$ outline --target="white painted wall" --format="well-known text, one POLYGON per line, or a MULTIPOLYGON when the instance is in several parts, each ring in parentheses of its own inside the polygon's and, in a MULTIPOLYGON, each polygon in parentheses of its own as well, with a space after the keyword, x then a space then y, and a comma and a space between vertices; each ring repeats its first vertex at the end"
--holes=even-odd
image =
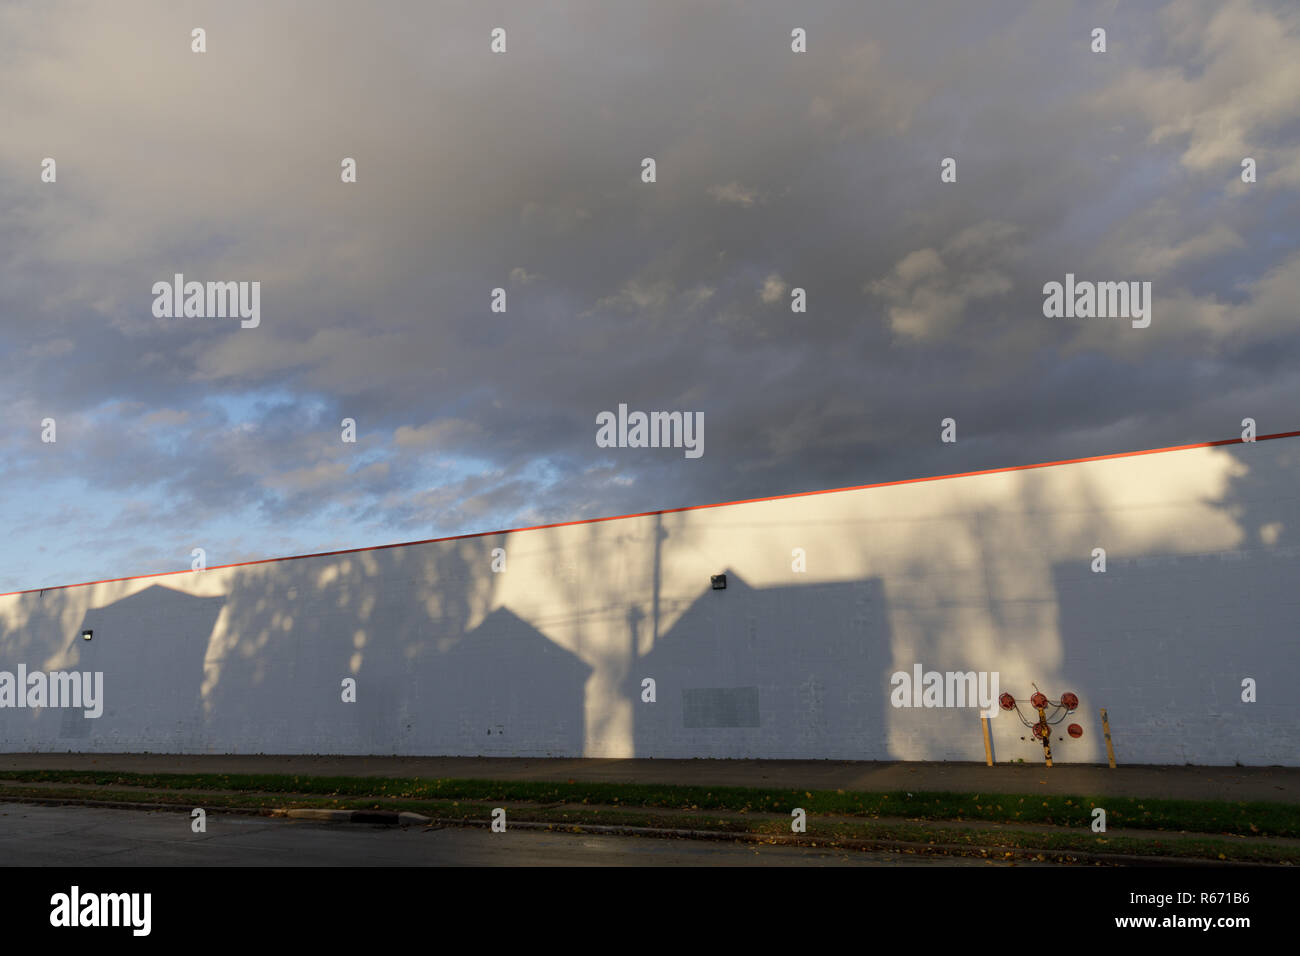
MULTIPOLYGON (((0 597, 0 669, 103 671, 107 703, 99 720, 72 711, 0 708, 0 750, 983 760, 977 711, 892 708, 889 679, 895 670, 998 671, 1002 689, 1027 698, 1033 681, 1052 697, 1070 689, 1080 696, 1084 737, 1053 745, 1058 762, 1105 760, 1097 709, 1107 707, 1121 763, 1299 764, 1300 745, 1300 439, 1278 439, 737 505, 0 597), (714 688, 757 714, 726 714, 717 698, 704 723, 756 722, 757 726, 687 726, 687 704, 714 688), (1108 549, 1108 573, 1089 571, 1094 547, 1108 549), (657 702, 640 702, 641 678, 657 681, 657 702), (356 704, 339 699, 345 676, 359 684, 356 704), (1241 681, 1258 682, 1258 702, 1241 703, 1241 681), (507 549, 506 572, 490 571, 494 547, 507 549), (807 573, 791 571, 793 548, 807 553, 807 573), (709 575, 726 571, 729 588, 711 592, 709 575)), ((1042 760, 1013 715, 993 720, 997 759, 1042 760)))

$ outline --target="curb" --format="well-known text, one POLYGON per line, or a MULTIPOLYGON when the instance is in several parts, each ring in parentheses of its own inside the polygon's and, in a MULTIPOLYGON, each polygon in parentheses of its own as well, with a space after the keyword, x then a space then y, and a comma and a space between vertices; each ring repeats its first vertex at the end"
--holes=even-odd
MULTIPOLYGON (((1102 865, 1159 867, 1287 867, 1287 863, 1211 860, 1192 857, 1161 857, 1033 848, 988 848, 1010 856, 979 852, 980 847, 966 844, 920 843, 901 841, 847 839, 837 841, 811 842, 793 836, 707 830, 665 829, 620 825, 559 824, 525 821, 511 821, 508 828, 559 832, 743 842, 757 844, 798 846, 808 848, 841 849, 963 857, 988 860, 995 863, 1026 862, 1079 863, 1102 865)), ((452 818, 435 818, 432 825, 482 828, 490 826, 490 822, 452 818)))
POLYGON ((287 809, 280 808, 272 811, 270 815, 320 822, 395 825, 426 825, 432 822, 431 818, 411 812, 364 810, 339 810, 304 808, 287 809))

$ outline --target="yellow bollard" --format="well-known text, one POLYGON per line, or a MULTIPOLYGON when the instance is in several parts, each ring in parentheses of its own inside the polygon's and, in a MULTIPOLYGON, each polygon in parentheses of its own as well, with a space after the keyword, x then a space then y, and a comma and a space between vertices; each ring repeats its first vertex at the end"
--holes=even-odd
POLYGON ((1108 758, 1109 769, 1116 769, 1116 764, 1108 722, 1107 712, 1105 708, 1101 708, 1100 713, 1103 726, 1105 740, 1108 758))

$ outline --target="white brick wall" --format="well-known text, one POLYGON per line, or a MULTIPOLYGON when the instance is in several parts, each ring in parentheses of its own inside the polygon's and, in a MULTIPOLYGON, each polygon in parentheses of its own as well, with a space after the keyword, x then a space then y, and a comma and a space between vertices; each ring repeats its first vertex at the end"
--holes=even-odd
MULTIPOLYGON (((1097 709, 1107 707, 1121 763, 1296 764, 1300 761, 1300 509, 1297 492, 1300 439, 1279 439, 763 502, 0 597, 0 669, 104 671, 106 705, 97 721, 67 711, 0 708, 0 750, 544 755, 983 760, 977 711, 891 708, 889 677, 896 670, 999 671, 1002 689, 1028 698, 1033 680, 1048 694, 1078 693, 1084 738, 1053 745, 1058 762, 1105 760, 1097 709), (683 690, 758 688, 758 726, 685 727, 683 690), (1094 546, 1108 549, 1108 573, 1089 571, 1094 546), (357 680, 358 703, 340 702, 340 681, 357 680), (492 548, 507 548, 507 572, 490 572, 492 548), (1241 680, 1258 681, 1258 702, 1241 703, 1241 680), (640 701, 641 678, 657 681, 657 702, 640 701), (807 551, 807 574, 790 570, 795 547, 807 551), (710 591, 709 575, 726 571, 728 590, 710 591), (94 627, 93 642, 79 640, 81 627, 94 627)), ((997 759, 1042 760, 1014 716, 994 720, 997 759)), ((726 702, 750 698, 743 694, 702 696, 714 722, 734 721, 726 702)), ((160 554, 184 560, 187 550, 160 544, 160 554)))

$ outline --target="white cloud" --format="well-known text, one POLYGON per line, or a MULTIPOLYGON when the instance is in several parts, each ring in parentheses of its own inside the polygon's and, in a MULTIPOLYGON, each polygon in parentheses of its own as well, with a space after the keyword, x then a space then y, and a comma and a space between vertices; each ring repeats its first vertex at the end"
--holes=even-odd
POLYGON ((1179 2, 1164 6, 1161 17, 1178 50, 1177 65, 1132 66, 1093 100, 1094 109, 1112 119, 1126 110, 1136 110, 1147 122, 1149 143, 1182 142, 1181 164, 1192 172, 1220 177, 1226 185, 1238 179, 1240 159, 1249 155, 1277 169, 1272 182, 1295 187, 1300 166, 1294 159, 1294 139, 1288 147, 1267 146, 1265 134, 1292 126, 1300 112, 1300 12, 1292 3, 1274 11, 1250 0, 1232 0, 1206 8, 1203 4, 1179 2))
POLYGON ((970 304, 1010 292, 1013 286, 1010 277, 992 266, 1008 263, 1021 255, 1020 230, 1008 223, 989 220, 964 229, 938 250, 928 247, 916 250, 900 258, 888 276, 865 284, 864 290, 885 300, 890 327, 899 339, 917 342, 944 338, 957 329, 970 304))
POLYGON ((774 273, 766 277, 760 290, 760 297, 763 303, 770 305, 780 301, 784 296, 789 286, 778 274, 774 273))
POLYGON ((754 205, 758 197, 757 189, 744 186, 734 181, 723 185, 709 186, 708 192, 717 202, 734 204, 748 207, 754 205))

